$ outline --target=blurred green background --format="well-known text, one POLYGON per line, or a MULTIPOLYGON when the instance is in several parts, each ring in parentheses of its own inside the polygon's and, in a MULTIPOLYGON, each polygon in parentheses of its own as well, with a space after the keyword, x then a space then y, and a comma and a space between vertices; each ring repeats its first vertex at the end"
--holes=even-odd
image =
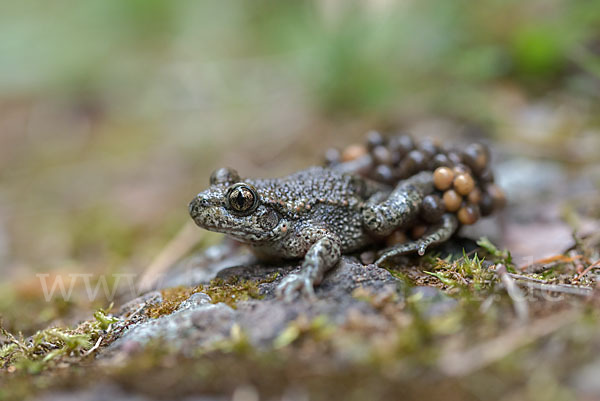
MULTIPOLYGON (((15 297, 40 296, 35 272, 141 272, 187 220, 187 202, 206 185, 211 169, 227 164, 249 175, 277 176, 319 161, 326 147, 347 145, 372 128, 406 128, 441 136, 475 131, 494 140, 501 147, 533 157, 552 158, 575 164, 598 161, 600 114, 600 2, 581 0, 448 0, 202 1, 114 0, 0 3, 0 282, 4 282, 0 311, 9 316, 15 297)), ((62 306, 52 305, 45 315, 49 321, 62 306)))

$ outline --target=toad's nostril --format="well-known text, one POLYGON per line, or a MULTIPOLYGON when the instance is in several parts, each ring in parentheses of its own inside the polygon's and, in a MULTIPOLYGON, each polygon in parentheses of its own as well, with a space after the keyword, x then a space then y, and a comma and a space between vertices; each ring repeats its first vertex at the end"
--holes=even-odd
POLYGON ((197 206, 196 198, 195 198, 188 204, 189 214, 193 217, 195 216, 197 209, 196 204, 197 206))
POLYGON ((201 210, 210 206, 210 202, 207 198, 197 196, 190 202, 188 208, 189 208, 189 212, 192 217, 195 217, 201 210))

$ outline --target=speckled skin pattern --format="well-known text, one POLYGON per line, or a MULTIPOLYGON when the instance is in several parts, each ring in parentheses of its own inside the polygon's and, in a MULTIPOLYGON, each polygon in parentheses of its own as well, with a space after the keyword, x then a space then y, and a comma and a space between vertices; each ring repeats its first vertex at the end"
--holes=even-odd
MULTIPOLYGON (((432 172, 422 172, 402 181, 394 188, 330 168, 313 167, 282 178, 270 179, 241 179, 235 170, 229 169, 219 169, 212 174, 209 188, 196 196, 189 205, 189 212, 197 225, 208 230, 224 233, 236 240, 248 244, 259 257, 287 259, 304 258, 301 273, 286 277, 281 283, 278 294, 286 299, 292 299, 299 293, 314 298, 314 286, 320 283, 325 273, 338 262, 342 253, 351 252, 382 239, 397 229, 409 225, 418 215, 422 199, 433 191, 432 172)), ((447 240, 458 227, 455 215, 447 214, 418 241, 410 241, 385 251, 375 263, 381 263, 391 257, 417 251, 421 256, 429 245, 447 240)))

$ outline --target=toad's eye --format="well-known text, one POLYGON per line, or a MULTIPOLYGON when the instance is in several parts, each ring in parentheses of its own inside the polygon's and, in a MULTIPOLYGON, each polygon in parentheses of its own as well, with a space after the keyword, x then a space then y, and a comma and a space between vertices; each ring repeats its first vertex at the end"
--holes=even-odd
POLYGON ((233 186, 228 190, 227 197, 227 202, 230 209, 237 212, 244 213, 252 211, 256 206, 258 202, 258 197, 255 190, 251 187, 245 184, 238 184, 233 186))

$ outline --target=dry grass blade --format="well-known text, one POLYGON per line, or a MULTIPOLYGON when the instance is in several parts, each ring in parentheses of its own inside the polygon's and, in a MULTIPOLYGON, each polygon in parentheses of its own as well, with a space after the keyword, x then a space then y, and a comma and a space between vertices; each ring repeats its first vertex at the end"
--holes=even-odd
POLYGON ((597 261, 589 266, 579 274, 575 280, 575 281, 579 281, 580 280, 589 272, 593 269, 596 268, 600 268, 600 260, 597 261))
POLYGON ((512 277, 509 275, 505 266, 501 264, 498 264, 495 270, 496 273, 499 277, 512 301, 515 312, 519 321, 522 322, 526 322, 529 317, 529 309, 525 297, 516 284, 512 277))
POLYGON ((189 222, 184 225, 173 239, 165 246, 148 267, 142 276, 139 285, 140 292, 146 292, 152 289, 156 284, 161 275, 170 267, 179 260, 195 246, 201 240, 204 230, 198 230, 193 222, 189 222))
POLYGON ((537 260, 522 266, 518 268, 519 271, 526 272, 539 272, 544 271, 552 267, 557 263, 571 263, 582 259, 581 255, 568 256, 561 254, 550 257, 537 260))
POLYGON ((537 289, 542 291, 560 293, 587 297, 593 294, 593 288, 573 286, 566 284, 549 284, 541 282, 526 280, 522 280, 518 279, 516 282, 520 285, 534 289, 537 289))

